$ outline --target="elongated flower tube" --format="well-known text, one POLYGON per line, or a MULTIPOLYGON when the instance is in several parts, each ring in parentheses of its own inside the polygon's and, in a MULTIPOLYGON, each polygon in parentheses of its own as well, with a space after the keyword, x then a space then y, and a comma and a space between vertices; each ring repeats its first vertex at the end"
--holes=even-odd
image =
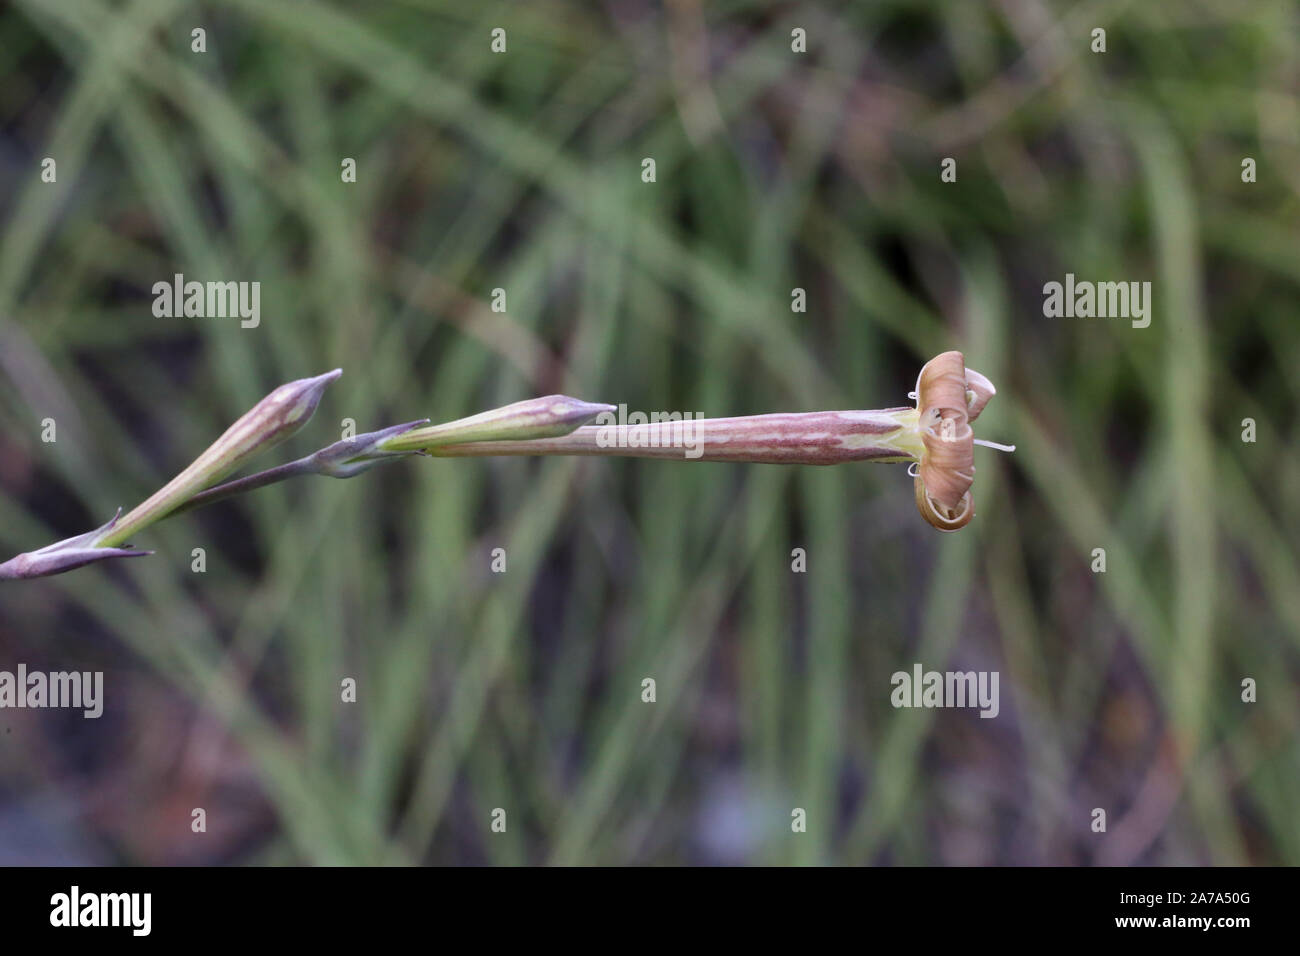
POLYGON ((922 449, 914 428, 916 410, 909 407, 874 411, 828 411, 764 415, 644 424, 597 424, 578 428, 566 436, 538 440, 453 443, 428 448, 433 457, 461 457, 491 455, 599 455, 664 459, 787 464, 826 465, 865 460, 912 462, 922 449))

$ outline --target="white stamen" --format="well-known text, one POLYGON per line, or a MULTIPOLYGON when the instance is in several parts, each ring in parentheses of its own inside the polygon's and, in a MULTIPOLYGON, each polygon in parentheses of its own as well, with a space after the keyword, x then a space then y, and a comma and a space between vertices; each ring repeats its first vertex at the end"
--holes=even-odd
POLYGON ((1014 452, 1017 446, 1011 445, 1007 445, 985 440, 975 439, 975 444, 1005 452, 1014 452))

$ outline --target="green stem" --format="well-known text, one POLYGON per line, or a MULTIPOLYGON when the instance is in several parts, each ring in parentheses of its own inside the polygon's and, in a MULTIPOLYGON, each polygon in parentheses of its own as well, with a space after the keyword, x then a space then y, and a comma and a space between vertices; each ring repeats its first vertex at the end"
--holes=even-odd
POLYGON ((182 504, 169 512, 168 517, 188 512, 230 497, 301 475, 318 473, 313 466, 312 455, 307 457, 213 487, 207 489, 194 495, 182 504))

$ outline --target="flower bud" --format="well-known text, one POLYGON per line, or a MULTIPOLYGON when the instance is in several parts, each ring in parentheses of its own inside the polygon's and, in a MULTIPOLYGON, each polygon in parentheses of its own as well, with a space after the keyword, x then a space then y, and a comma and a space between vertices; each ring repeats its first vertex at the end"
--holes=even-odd
POLYGON ((615 412, 615 406, 586 402, 563 395, 551 395, 522 401, 448 423, 413 430, 382 442, 379 446, 388 451, 416 451, 445 445, 475 442, 512 441, 560 437, 571 433, 603 412, 615 412))
POLYGON ((424 453, 418 450, 408 451, 395 451, 384 448, 383 443, 389 439, 405 433, 430 421, 426 418, 341 440, 316 452, 305 460, 304 471, 339 478, 348 478, 361 473, 382 462, 424 453))
POLYGON ((326 387, 342 375, 341 368, 318 376, 297 380, 277 387, 228 428, 226 432, 165 486, 129 513, 118 525, 95 542, 97 546, 106 547, 122 543, 132 534, 164 517, 199 491, 208 487, 238 468, 256 454, 282 442, 298 431, 312 416, 326 387))
POLYGON ((20 554, 0 565, 0 579, 27 579, 64 573, 97 561, 121 557, 135 557, 151 555, 153 551, 140 551, 127 548, 110 548, 96 547, 93 543, 97 537, 107 532, 115 526, 121 513, 120 507, 114 517, 104 526, 94 531, 60 541, 33 552, 20 554))

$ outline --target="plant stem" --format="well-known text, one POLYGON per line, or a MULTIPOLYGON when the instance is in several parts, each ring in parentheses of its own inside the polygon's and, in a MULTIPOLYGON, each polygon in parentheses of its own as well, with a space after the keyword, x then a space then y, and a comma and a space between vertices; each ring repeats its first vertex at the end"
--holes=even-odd
POLYGON ((194 495, 178 507, 169 512, 169 516, 181 514, 235 495, 302 475, 316 473, 312 467, 311 456, 307 457, 207 489, 194 495))

